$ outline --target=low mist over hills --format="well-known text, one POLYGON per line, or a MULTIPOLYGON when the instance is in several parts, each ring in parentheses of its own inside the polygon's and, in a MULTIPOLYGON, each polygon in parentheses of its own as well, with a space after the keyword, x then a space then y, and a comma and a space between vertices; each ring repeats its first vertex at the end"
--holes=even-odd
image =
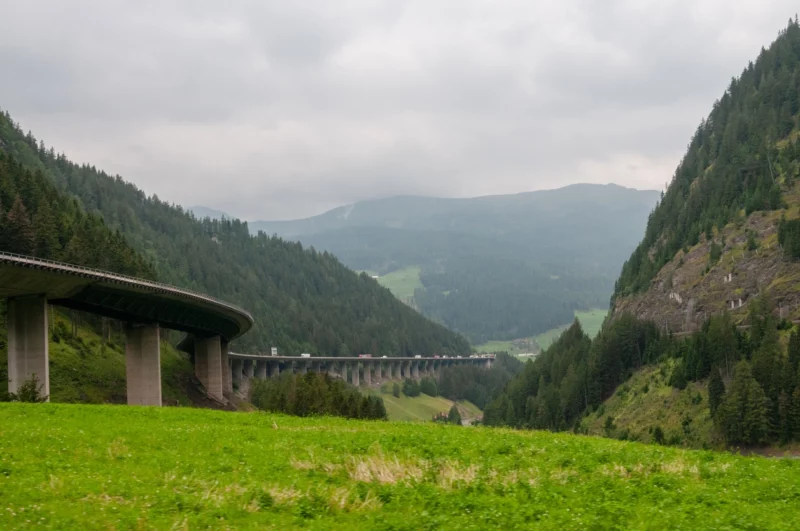
POLYGON ((314 217, 288 221, 258 221, 249 223, 252 232, 263 231, 332 252, 349 267, 382 275, 410 268, 419 275, 418 284, 407 289, 414 296, 400 296, 408 303, 477 343, 492 339, 508 339, 529 336, 572 321, 574 309, 606 306, 624 258, 637 246, 644 222, 661 195, 656 191, 641 191, 614 185, 577 184, 554 190, 461 199, 402 196, 366 201, 340 207, 314 217))

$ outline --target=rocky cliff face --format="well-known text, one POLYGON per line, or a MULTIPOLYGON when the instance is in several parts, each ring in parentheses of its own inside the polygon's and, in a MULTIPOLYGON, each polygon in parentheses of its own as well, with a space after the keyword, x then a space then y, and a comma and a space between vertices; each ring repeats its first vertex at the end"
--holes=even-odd
POLYGON ((775 305, 775 314, 791 319, 800 319, 800 263, 786 258, 777 242, 777 228, 782 215, 789 219, 800 217, 800 196, 797 189, 785 198, 790 208, 768 212, 755 212, 746 218, 742 212, 738 219, 708 239, 704 237, 692 248, 679 251, 668 264, 661 269, 646 292, 615 300, 613 315, 629 312, 641 319, 652 320, 661 327, 676 333, 689 332, 697 329, 711 315, 728 311, 739 324, 746 324, 749 301, 761 292, 767 292, 775 305), (712 242, 722 247, 722 254, 717 262, 711 263, 712 242), (754 250, 747 240, 751 240, 757 245, 754 250))

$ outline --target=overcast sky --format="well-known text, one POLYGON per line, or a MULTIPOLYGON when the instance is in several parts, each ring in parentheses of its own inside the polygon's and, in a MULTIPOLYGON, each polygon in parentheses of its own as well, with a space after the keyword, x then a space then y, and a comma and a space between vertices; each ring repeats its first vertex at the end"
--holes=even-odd
POLYGON ((664 188, 695 129, 725 88, 795 14, 797 4, 788 0, 532 1, 423 0, 238 1, 120 1, 0 0, 0 107, 37 136, 77 162, 87 162, 130 180, 149 193, 186 206, 206 205, 249 220, 305 217, 356 200, 399 194, 468 196, 538 190, 579 182, 616 183, 637 188, 664 188))

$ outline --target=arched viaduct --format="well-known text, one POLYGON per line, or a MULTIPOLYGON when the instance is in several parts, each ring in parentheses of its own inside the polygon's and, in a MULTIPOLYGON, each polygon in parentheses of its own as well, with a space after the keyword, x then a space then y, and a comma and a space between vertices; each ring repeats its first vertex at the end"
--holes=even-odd
POLYGON ((41 383, 43 393, 49 396, 48 304, 74 309, 116 319, 125 323, 126 343, 125 353, 128 403, 139 405, 161 405, 160 328, 183 331, 188 335, 178 347, 193 354, 195 373, 210 397, 224 402, 224 392, 232 392, 234 382, 240 383, 249 378, 264 378, 277 375, 282 371, 322 371, 348 380, 355 385, 371 383, 372 379, 418 378, 422 375, 436 373, 443 365, 473 363, 490 366, 492 358, 387 358, 277 357, 228 353, 228 343, 248 331, 253 326, 253 318, 248 312, 236 306, 206 295, 160 283, 74 265, 0 252, 0 297, 8 300, 8 392, 16 392, 21 384, 35 374, 41 383))

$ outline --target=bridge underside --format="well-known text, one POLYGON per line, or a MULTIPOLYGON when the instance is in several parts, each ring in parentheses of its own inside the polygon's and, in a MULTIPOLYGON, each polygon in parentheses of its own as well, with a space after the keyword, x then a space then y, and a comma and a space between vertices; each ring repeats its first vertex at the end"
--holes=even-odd
POLYGON ((78 267, 0 253, 0 298, 8 299, 9 318, 8 336, 9 392, 15 393, 23 383, 35 375, 39 381, 41 394, 49 395, 48 304, 74 309, 120 320, 126 324, 126 365, 128 404, 161 405, 160 344, 160 327, 186 332, 191 338, 197 376, 205 386, 210 397, 223 401, 224 362, 227 367, 227 343, 252 327, 252 319, 247 312, 209 297, 164 285, 78 267))

